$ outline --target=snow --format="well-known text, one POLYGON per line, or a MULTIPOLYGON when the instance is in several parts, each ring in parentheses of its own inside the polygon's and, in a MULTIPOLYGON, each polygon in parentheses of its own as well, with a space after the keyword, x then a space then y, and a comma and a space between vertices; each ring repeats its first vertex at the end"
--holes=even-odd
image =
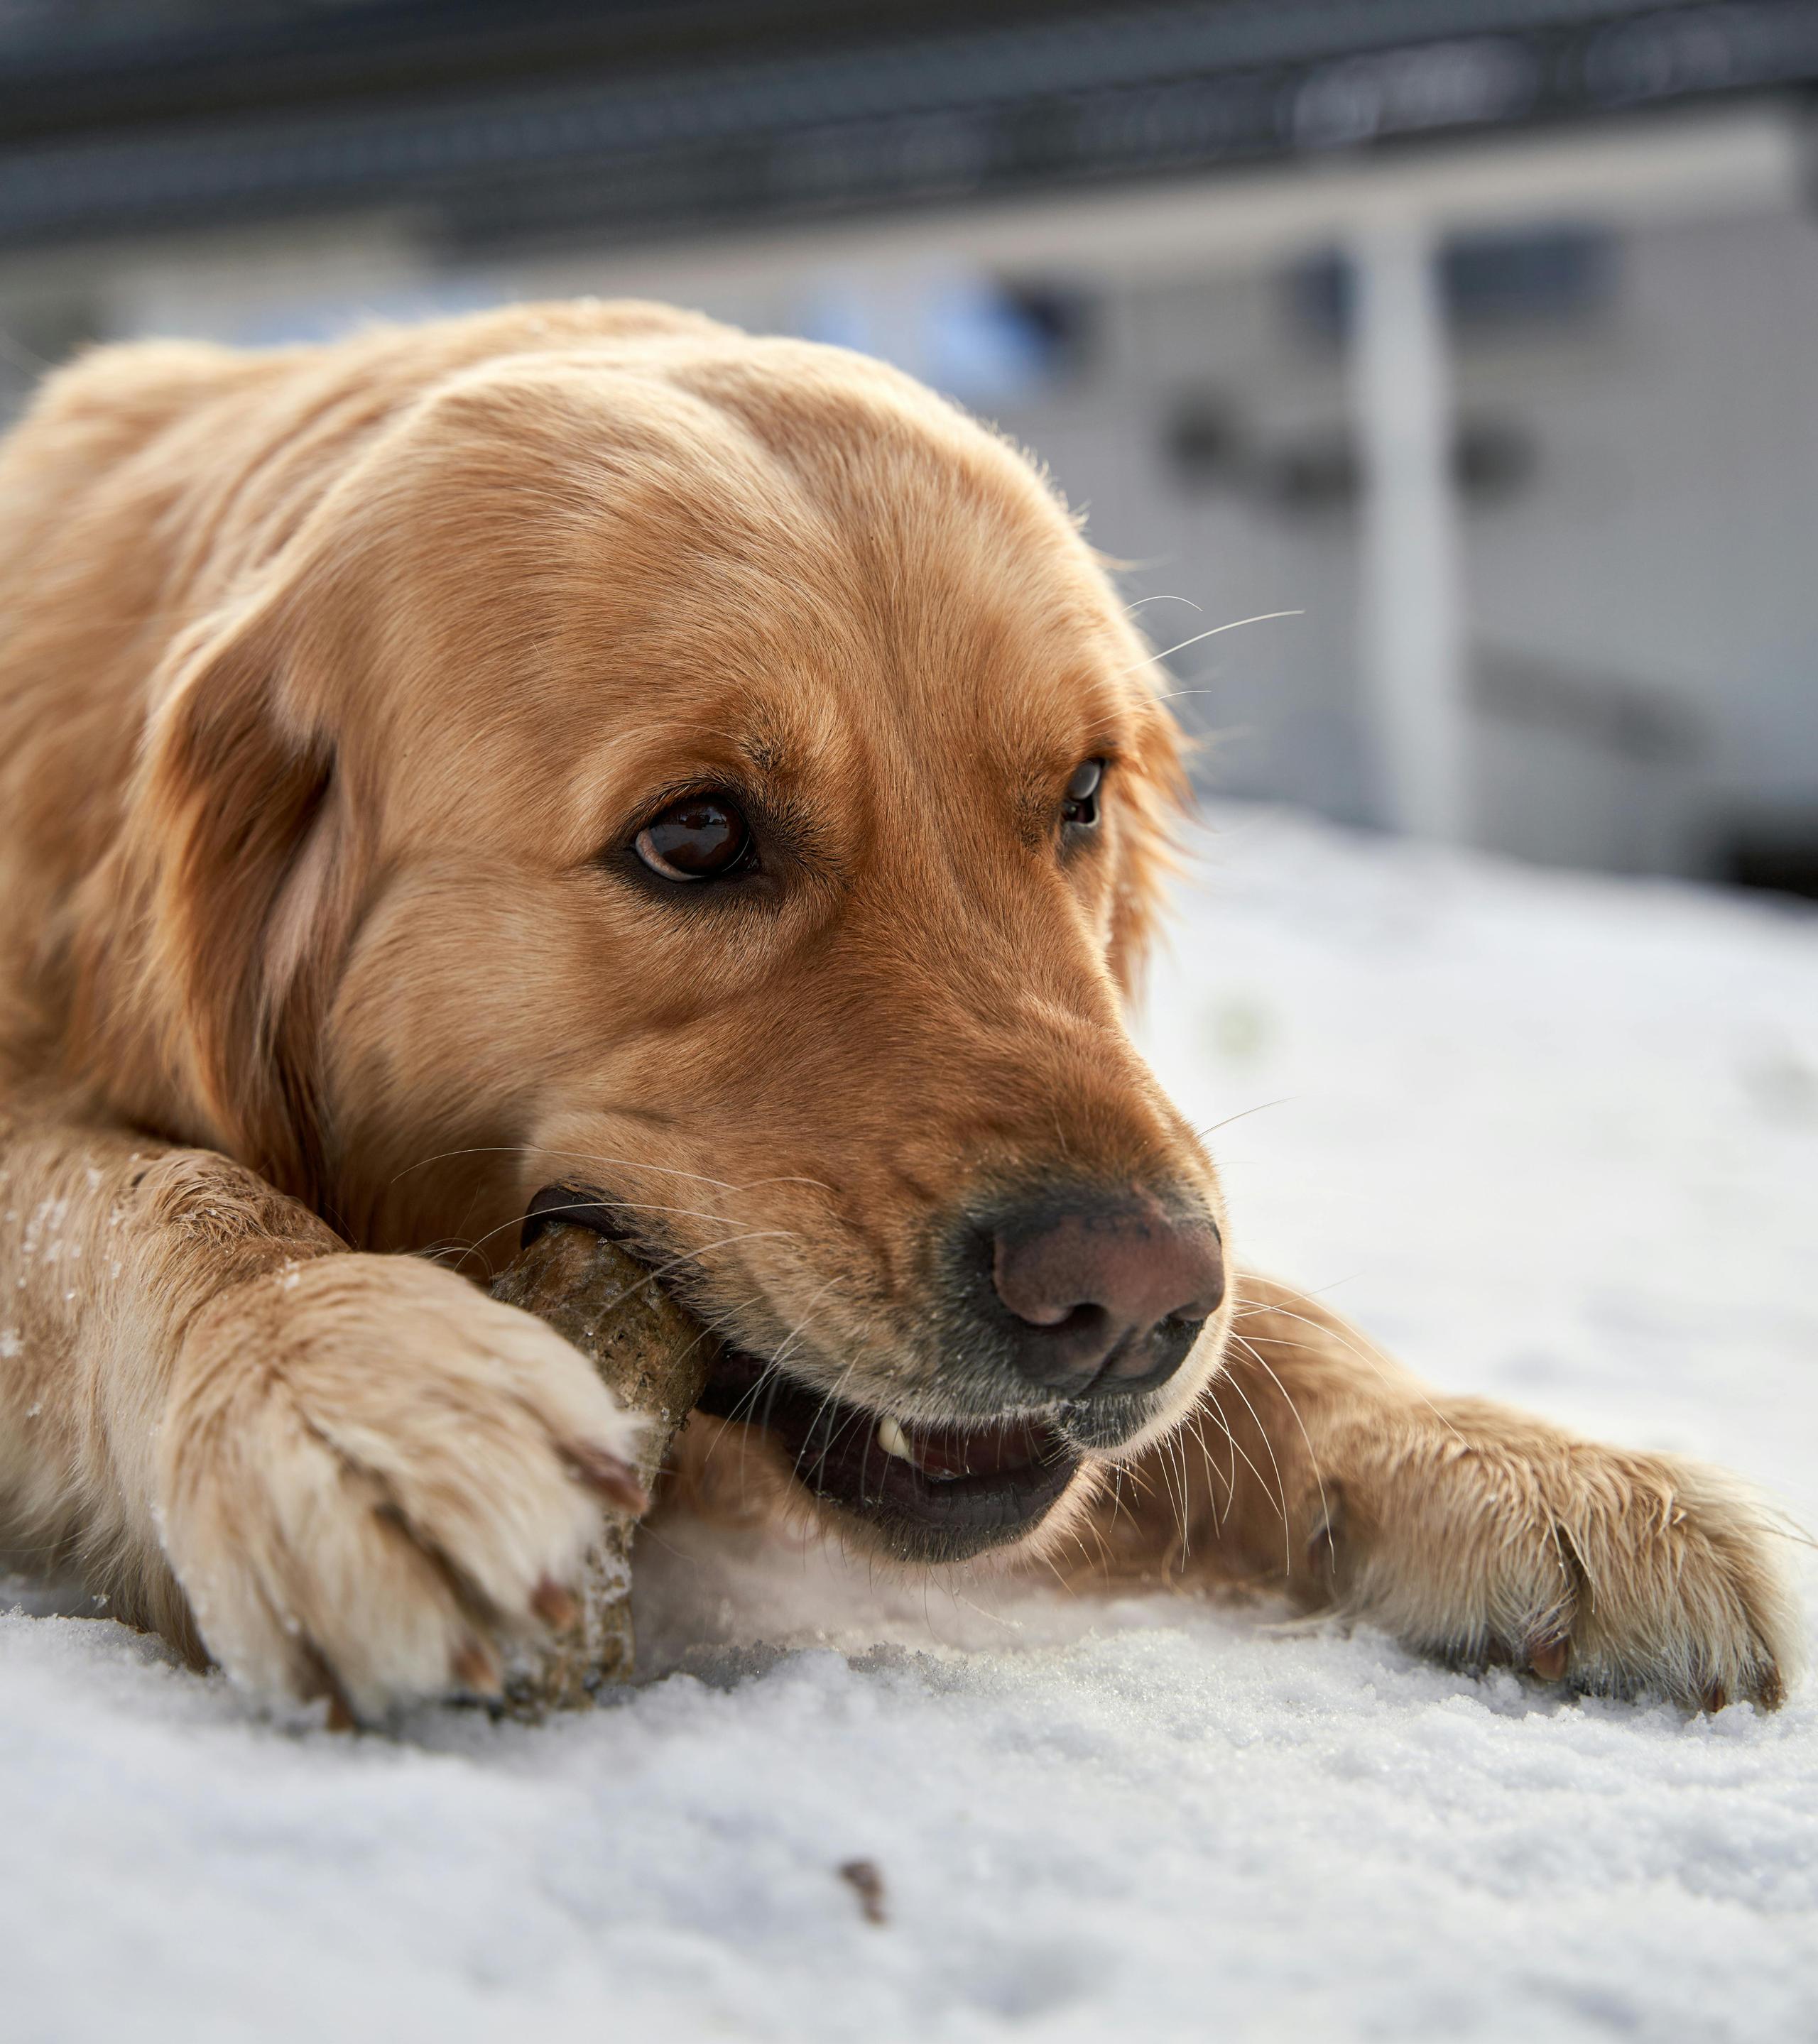
MULTIPOLYGON (((67 1596, 16 1585, 0 1630, 0 2031, 12 2044, 88 2038, 1093 2039, 1808 2038, 1818 2035, 1818 1684, 1771 1717, 1566 1701, 1501 1673, 1479 1681, 1423 1666, 1384 1639, 1159 1598, 1070 1605, 1043 1593, 878 1581, 822 1552, 731 1553, 700 1535, 640 1558, 648 1681, 613 1708, 536 1730, 429 1712, 391 1740, 260 1723, 229 1692, 67 1596), (887 1921, 870 1924, 842 1865, 863 1858, 882 1875, 887 1921)), ((1549 876, 1349 836, 1267 812, 1229 811, 1209 836, 1143 1026, 1160 1070, 1221 1157, 1245 1254, 1329 1296, 1444 1385, 1505 1395, 1632 1443, 1705 1453, 1747 1471, 1817 1524, 1818 917, 1665 886, 1549 876)))

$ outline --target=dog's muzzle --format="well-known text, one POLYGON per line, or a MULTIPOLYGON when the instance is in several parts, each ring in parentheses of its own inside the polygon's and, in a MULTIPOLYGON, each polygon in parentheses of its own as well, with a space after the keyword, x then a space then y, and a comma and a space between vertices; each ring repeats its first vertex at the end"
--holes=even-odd
MULTIPOLYGON (((817 1390, 776 1362, 729 1345, 718 1353, 699 1405, 704 1413, 760 1428, 788 1455, 795 1477, 821 1502, 863 1520, 905 1561, 958 1561, 1030 1534, 1066 1492, 1089 1456, 1113 1453, 1155 1416, 1160 1391, 1177 1373, 1224 1294, 1224 1270, 1217 1229, 1195 1204, 1125 1188, 1113 1194, 1081 1186, 1003 1203, 942 1228, 936 1239, 935 1289, 943 1302, 941 1361, 909 1409, 896 1412, 817 1390)), ((606 1197, 581 1188, 554 1186, 536 1195, 525 1219, 525 1239, 557 1217, 608 1234, 633 1254, 652 1252, 606 1197)))

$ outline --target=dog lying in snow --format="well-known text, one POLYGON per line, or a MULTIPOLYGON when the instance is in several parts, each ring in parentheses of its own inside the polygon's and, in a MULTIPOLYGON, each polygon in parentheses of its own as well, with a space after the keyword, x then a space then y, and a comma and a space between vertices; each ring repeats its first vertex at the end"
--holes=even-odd
POLYGON ((671 1510, 803 1510, 906 1565, 1043 1555, 1078 1581, 1273 1585, 1466 1664, 1501 1660, 1590 1691, 1778 1701, 1797 1639, 1768 1526, 1736 1488, 1705 1469, 1587 1443, 1512 1410, 1430 1393, 1318 1304, 1232 1266, 1215 1171, 1124 1032, 1184 783, 1154 667, 1074 522, 1015 451, 884 366, 648 305, 553 305, 259 355, 164 344, 100 351, 51 379, 0 459, 0 1498, 10 1547, 78 1564, 116 1610, 269 1696, 331 1696, 358 1714, 497 1685, 499 1649, 560 1616, 602 1504, 626 1491, 629 1424, 575 1350, 477 1286, 548 1188, 640 1254, 729 1345, 669 1480, 671 1510))

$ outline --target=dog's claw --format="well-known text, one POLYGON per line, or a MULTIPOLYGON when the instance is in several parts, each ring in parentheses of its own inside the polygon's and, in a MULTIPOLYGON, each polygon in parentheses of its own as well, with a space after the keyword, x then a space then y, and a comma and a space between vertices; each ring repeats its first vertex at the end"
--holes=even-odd
POLYGON ((530 1599, 531 1609, 551 1628, 559 1632, 574 1626, 581 1615, 578 1603, 571 1592, 552 1579, 546 1578, 538 1584, 530 1599))
POLYGON ((580 1481, 621 1512, 638 1517, 648 1509, 650 1500, 634 1467, 619 1456, 589 1443, 572 1443, 565 1450, 580 1481))
POLYGON ((468 1639, 453 1656, 451 1669, 456 1683, 467 1694, 494 1699, 503 1694, 502 1677, 498 1662, 490 1651, 478 1639, 468 1639))
POLYGON ((1544 1681, 1556 1682, 1562 1679, 1566 1669, 1569 1642, 1564 1636, 1537 1644, 1530 1650, 1529 1663, 1532 1673, 1544 1681))

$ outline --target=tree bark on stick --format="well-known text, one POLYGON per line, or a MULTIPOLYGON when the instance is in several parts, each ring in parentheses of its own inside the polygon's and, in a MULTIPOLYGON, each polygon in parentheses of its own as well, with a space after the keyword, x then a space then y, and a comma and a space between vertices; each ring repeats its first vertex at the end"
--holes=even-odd
MULTIPOLYGON (((676 1436, 701 1393, 716 1346, 715 1338, 664 1293, 648 1270, 607 1238, 585 1227, 552 1220, 544 1225, 490 1288, 495 1299, 536 1314, 587 1357, 611 1391, 648 1423, 639 1453, 639 1475, 647 1491, 652 1488, 676 1436)), ((514 1714, 534 1719, 552 1709, 585 1708, 605 1685, 628 1681, 634 1671, 631 1549, 636 1521, 613 1515, 583 1567, 577 1619, 506 1677, 507 1704, 514 1714)))

